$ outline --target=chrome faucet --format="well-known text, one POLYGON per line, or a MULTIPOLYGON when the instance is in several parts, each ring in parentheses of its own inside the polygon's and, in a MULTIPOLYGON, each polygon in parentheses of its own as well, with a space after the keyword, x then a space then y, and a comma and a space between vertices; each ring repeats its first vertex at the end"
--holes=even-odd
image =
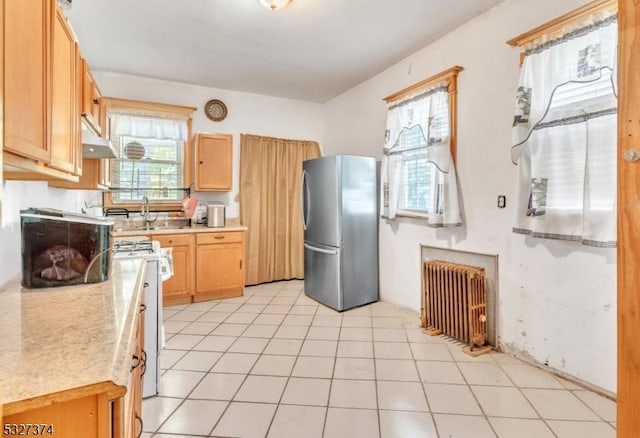
POLYGON ((142 199, 141 214, 143 218, 143 223, 144 225, 147 229, 156 222, 157 218, 157 214, 155 218, 151 219, 150 214, 149 202, 149 198, 146 195, 142 197, 142 199))

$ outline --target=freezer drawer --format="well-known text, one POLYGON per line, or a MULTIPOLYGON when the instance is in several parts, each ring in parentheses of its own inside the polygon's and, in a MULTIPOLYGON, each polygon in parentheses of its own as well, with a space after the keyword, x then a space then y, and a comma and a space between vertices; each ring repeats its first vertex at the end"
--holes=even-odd
POLYGON ((306 295, 334 309, 339 311, 343 310, 343 300, 340 277, 341 272, 340 268, 341 248, 333 248, 324 246, 320 246, 305 242, 304 247, 304 265, 305 273, 304 286, 306 295))

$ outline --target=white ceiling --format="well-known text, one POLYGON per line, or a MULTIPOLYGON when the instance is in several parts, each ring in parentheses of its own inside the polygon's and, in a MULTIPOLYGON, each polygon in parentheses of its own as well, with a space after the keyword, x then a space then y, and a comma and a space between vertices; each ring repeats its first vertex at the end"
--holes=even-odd
POLYGON ((72 6, 66 12, 80 42, 82 52, 93 70, 116 72, 225 89, 318 102, 325 102, 380 72, 501 1, 495 0, 295 0, 285 9, 272 13, 255 0, 73 0, 72 6))

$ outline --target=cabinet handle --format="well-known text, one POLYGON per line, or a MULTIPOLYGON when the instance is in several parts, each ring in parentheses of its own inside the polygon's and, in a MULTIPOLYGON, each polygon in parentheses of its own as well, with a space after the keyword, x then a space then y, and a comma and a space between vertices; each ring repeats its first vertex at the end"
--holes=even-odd
POLYGON ((139 416, 137 412, 135 415, 136 420, 139 422, 139 431, 137 435, 136 434, 136 438, 140 438, 142 434, 143 430, 143 421, 140 415, 139 416))
POLYGON ((142 364, 141 379, 143 378, 146 372, 147 354, 145 350, 142 350, 142 364))
POLYGON ((241 261, 240 259, 239 264, 240 269, 242 269, 242 259, 241 261))
POLYGON ((140 309, 140 313, 143 313, 147 308, 146 304, 142 303, 141 302, 140 309))
POLYGON ((225 238, 225 236, 214 236, 214 239, 220 240, 225 238))
POLYGON ((92 101, 94 105, 98 105, 99 104, 99 100, 97 99, 93 99, 92 101))
POLYGON ((133 365, 131 367, 131 372, 137 368, 141 363, 141 357, 137 356, 138 355, 133 355, 133 360, 135 361, 133 365))
POLYGON ((203 164, 203 161, 199 161, 199 164, 203 164))
POLYGON ((170 244, 173 243, 173 240, 168 240, 169 245, 170 244))
POLYGON ((149 287, 149 283, 148 282, 144 282, 144 288, 145 288, 149 287))

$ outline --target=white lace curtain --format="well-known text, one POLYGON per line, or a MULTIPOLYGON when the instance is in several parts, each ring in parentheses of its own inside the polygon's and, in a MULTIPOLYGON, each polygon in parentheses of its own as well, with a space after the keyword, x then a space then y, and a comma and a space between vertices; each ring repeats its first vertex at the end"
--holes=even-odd
POLYGON ((381 216, 388 219, 394 219, 398 214, 403 181, 402 171, 403 154, 418 152, 427 159, 428 164, 431 168, 429 174, 429 192, 426 213, 427 225, 436 227, 451 226, 458 226, 462 223, 460 214, 456 173, 450 149, 449 98, 447 81, 432 88, 413 94, 399 101, 391 102, 388 108, 381 174, 382 183, 381 188, 381 216), (415 127, 419 127, 425 140, 425 144, 407 149, 401 140, 402 135, 415 127))
POLYGON ((138 115, 124 114, 113 113, 111 119, 111 123, 112 135, 117 137, 122 136, 145 138, 180 140, 187 141, 187 125, 186 120, 142 116, 138 115))
POLYGON ((544 238, 578 241, 590 246, 613 247, 616 242, 616 174, 617 128, 616 63, 617 26, 616 16, 600 16, 554 40, 536 42, 526 51, 517 91, 513 133, 512 159, 518 166, 518 189, 517 220, 513 232, 544 238))

